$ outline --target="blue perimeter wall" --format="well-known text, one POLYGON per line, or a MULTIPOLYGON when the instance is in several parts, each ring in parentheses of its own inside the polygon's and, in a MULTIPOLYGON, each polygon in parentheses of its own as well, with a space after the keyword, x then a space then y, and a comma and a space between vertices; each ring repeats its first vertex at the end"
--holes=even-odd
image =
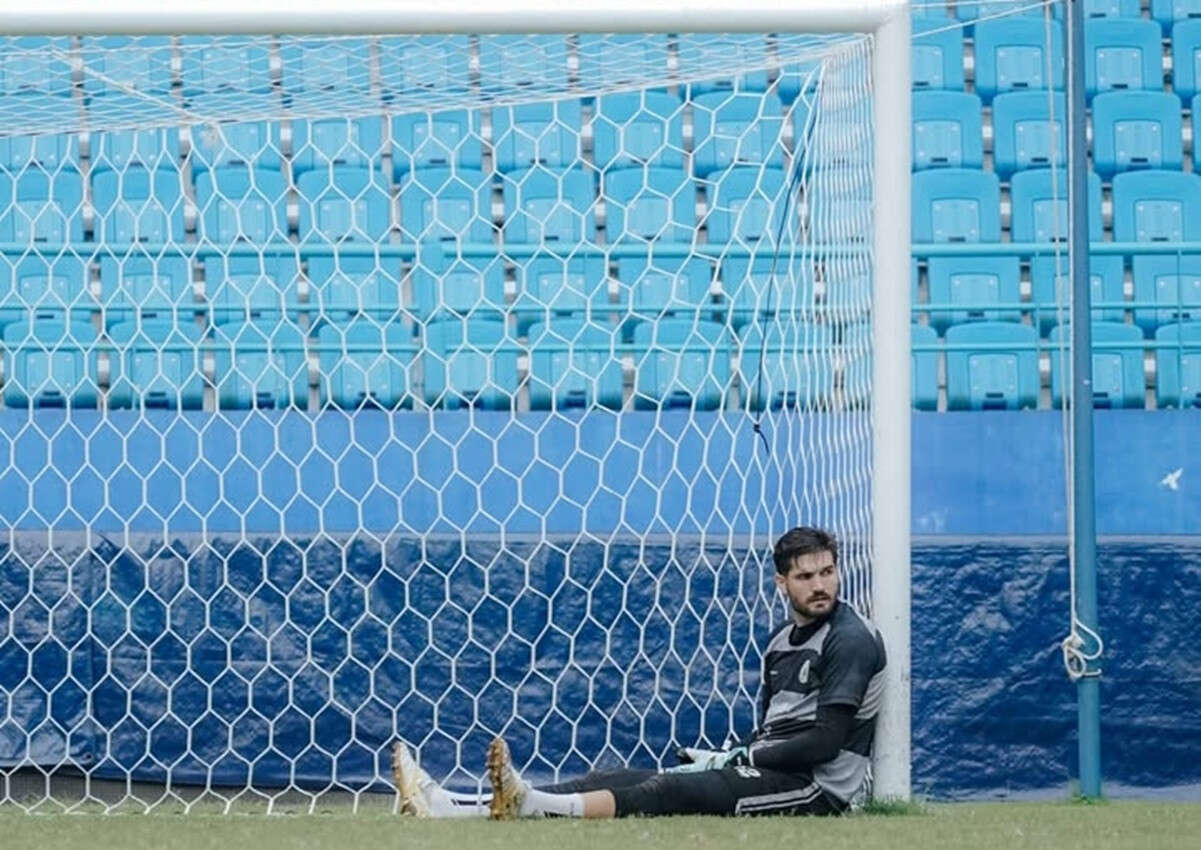
MULTIPOLYGON (((565 773, 582 765, 570 753, 601 753, 607 736, 643 764, 654 758, 637 741, 692 743, 698 733, 723 728, 730 716, 703 708, 705 692, 747 684, 748 659, 724 658, 710 677, 686 680, 687 665, 672 662, 670 645, 721 645, 720 625, 697 618, 672 625, 628 589, 650 583, 655 566, 698 556, 693 544, 648 546, 578 547, 569 566, 578 591, 532 600, 524 588, 563 586, 562 554, 528 541, 507 547, 532 563, 508 562, 486 532, 468 544, 469 560, 453 537, 437 537, 423 550, 414 539, 313 539, 317 512, 328 531, 351 519, 350 506, 334 500, 284 522, 292 547, 267 533, 234 530, 255 505, 208 504, 209 540, 204 549, 185 515, 173 519, 183 530, 163 549, 154 517, 135 514, 142 502, 179 505, 181 492, 166 476, 146 486, 75 479, 71 493, 53 480, 21 479, 14 468, 74 473, 83 458, 101 470, 127 441, 131 460, 200 451, 213 465, 195 469, 185 500, 195 505, 209 491, 277 493, 281 512, 289 489, 320 493, 337 467, 345 482, 363 460, 345 456, 284 482, 232 460, 232 443, 218 430, 199 436, 188 428, 129 436, 84 420, 80 429, 21 430, 23 414, 0 414, 0 440, 12 466, 0 484, 0 518, 19 529, 0 552, 0 766, 73 762, 103 775, 163 779, 169 764, 173 780, 277 784, 289 778, 316 787, 386 775, 385 750, 397 718, 418 740, 435 727, 449 737, 464 736, 462 761, 482 756, 485 733, 468 722, 475 693, 482 720, 503 722, 515 698, 565 773), (594 678, 521 688, 532 646, 534 668, 550 673, 596 650, 594 678), (438 608, 444 596, 479 603, 488 562, 489 592, 504 605, 482 606, 472 618, 438 608), (426 649, 427 624, 463 648, 455 665, 426 649), (587 586, 609 636, 581 627, 583 589, 587 586), (365 609, 386 620, 410 612, 390 630, 363 625, 346 634, 330 624, 360 622, 365 609), (43 516, 59 516, 51 560, 30 501, 43 516), (247 688, 230 668, 259 669, 269 657, 272 671, 247 688), (67 500, 93 529, 89 540, 60 512, 67 500), (438 718, 408 682, 442 695, 438 718), (475 644, 496 647, 497 675, 475 644), (238 637, 247 621, 272 640, 238 637), (546 624, 577 633, 573 649, 546 624), (127 522, 146 534, 104 535, 127 522), (512 609, 517 642, 507 638, 506 606, 512 609), (146 685, 147 667, 172 687, 146 685), (174 602, 169 608, 152 602, 145 587, 174 602), (620 703, 623 677, 635 712, 620 703), (284 592, 264 590, 263 575, 284 592), (73 733, 56 734, 47 717, 73 733), (443 571, 409 567, 423 561, 443 571)), ((1063 673, 1058 647, 1069 622, 1061 419, 1057 412, 914 414, 913 445, 913 659, 914 791, 942 798, 1063 793, 1074 770, 1075 691, 1063 673)), ((1098 411, 1097 476, 1101 626, 1106 642, 1103 683, 1103 766, 1110 788, 1201 789, 1201 491, 1201 411, 1098 411)), ((346 443, 346 422, 331 419, 326 437, 301 422, 234 425, 245 457, 255 460, 257 439, 300 461, 310 440, 346 443)), ((693 595, 737 593, 740 555, 705 548, 714 571, 692 579, 669 572, 656 589, 665 610, 693 595)), ((655 431, 650 413, 622 436, 646 449, 655 431)), ((727 434, 733 458, 754 450, 755 438, 740 426, 727 434)), ((651 452, 665 469, 681 460, 666 444, 651 452)), ((515 731, 517 753, 534 748, 532 729, 515 731)), ((352 439, 371 446, 374 426, 362 420, 352 439)), ((738 726, 751 723, 745 701, 732 712, 738 726)), ((369 507, 375 497, 366 490, 353 496, 369 507)), ((618 507, 602 504, 599 523, 618 507)))

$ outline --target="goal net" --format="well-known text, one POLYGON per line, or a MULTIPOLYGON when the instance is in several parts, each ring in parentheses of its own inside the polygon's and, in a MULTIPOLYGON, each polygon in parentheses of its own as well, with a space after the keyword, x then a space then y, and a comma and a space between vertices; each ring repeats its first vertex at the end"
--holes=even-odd
POLYGON ((486 743, 502 733, 530 777, 554 780, 597 766, 672 764, 679 745, 717 745, 752 728, 764 636, 787 613, 773 593, 772 541, 794 524, 822 525, 839 535, 846 596, 866 612, 871 609, 873 165, 871 37, 758 34, 305 37, 85 36, 7 39, 0 48, 0 319, 3 356, 0 470, 0 802, 35 810, 320 801, 334 791, 364 805, 389 788, 388 750, 397 737, 410 742, 434 777, 458 788, 480 787, 486 743))

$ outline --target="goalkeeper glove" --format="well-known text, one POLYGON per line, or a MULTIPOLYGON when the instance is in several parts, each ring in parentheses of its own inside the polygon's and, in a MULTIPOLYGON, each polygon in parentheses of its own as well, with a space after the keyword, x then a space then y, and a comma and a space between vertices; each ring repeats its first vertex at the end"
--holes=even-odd
POLYGON ((746 747, 738 747, 733 749, 716 751, 712 750, 685 747, 678 750, 677 754, 683 764, 668 769, 664 772, 686 773, 715 770, 730 766, 749 765, 751 761, 746 747))

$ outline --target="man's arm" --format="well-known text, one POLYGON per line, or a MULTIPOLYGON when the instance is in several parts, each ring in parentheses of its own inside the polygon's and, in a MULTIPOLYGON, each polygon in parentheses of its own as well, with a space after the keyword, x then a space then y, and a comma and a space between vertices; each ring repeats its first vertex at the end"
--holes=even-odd
POLYGON ((814 725, 790 737, 777 740, 763 740, 752 744, 749 749, 749 759, 752 765, 777 770, 791 770, 823 763, 832 759, 837 755, 851 730, 857 708, 851 706, 838 704, 818 707, 814 725))

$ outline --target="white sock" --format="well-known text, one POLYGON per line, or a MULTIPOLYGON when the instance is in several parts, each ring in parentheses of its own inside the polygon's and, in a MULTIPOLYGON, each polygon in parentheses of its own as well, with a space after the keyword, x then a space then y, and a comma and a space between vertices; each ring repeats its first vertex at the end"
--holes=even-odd
POLYGON ((524 817, 533 816, 549 816, 583 817, 584 804, 582 795, 577 793, 573 794, 559 794, 541 791, 531 788, 527 791, 520 810, 520 815, 524 817))
POLYGON ((438 787, 427 790, 427 796, 432 816, 438 818, 452 818, 465 817, 486 818, 490 814, 488 800, 474 795, 454 793, 438 787))

